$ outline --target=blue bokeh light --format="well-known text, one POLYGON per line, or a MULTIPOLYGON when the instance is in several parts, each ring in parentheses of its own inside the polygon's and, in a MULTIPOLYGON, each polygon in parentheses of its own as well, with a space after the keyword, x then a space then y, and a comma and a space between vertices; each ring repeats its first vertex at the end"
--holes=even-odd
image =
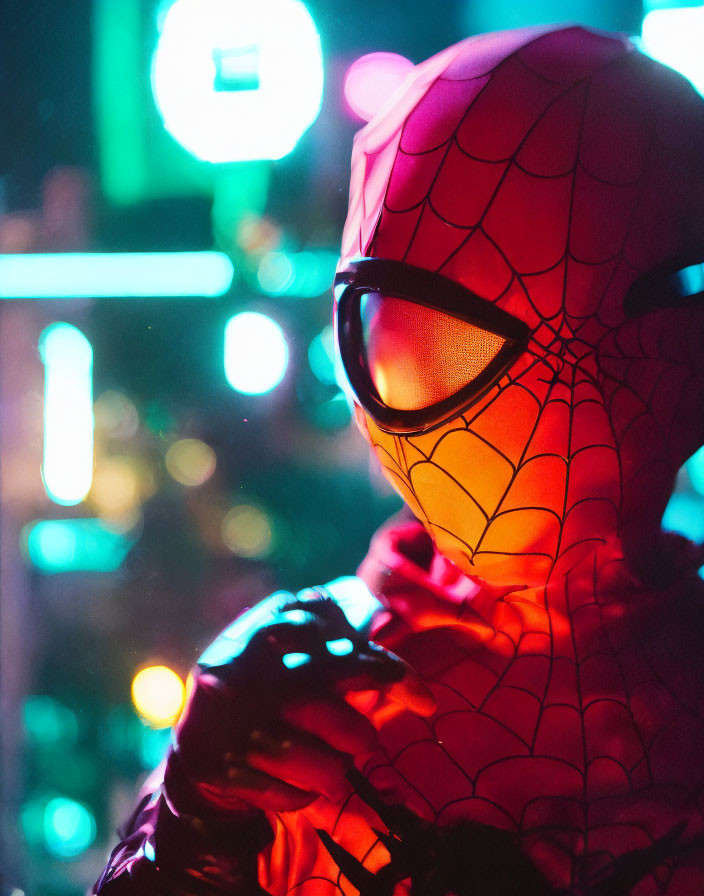
POLYGON ((44 835, 47 849, 59 859, 71 859, 77 857, 92 845, 96 835, 96 823, 92 812, 84 805, 74 800, 63 797, 56 797, 47 804, 44 814, 44 835))

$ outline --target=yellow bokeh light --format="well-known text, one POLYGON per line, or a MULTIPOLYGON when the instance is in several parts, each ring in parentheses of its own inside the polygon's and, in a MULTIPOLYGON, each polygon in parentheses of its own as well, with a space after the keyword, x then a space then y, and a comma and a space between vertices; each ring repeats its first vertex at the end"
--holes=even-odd
POLYGON ((192 692, 195 682, 193 671, 190 671, 186 679, 185 686, 185 699, 186 701, 192 692))
POLYGON ((106 458, 97 464, 90 499, 101 514, 110 515, 118 515, 131 509, 139 503, 139 482, 136 470, 122 458, 106 458))
POLYGON ((102 457, 96 463, 91 490, 87 499, 88 504, 94 509, 100 518, 123 529, 127 528, 130 521, 133 525, 139 518, 140 503, 153 494, 156 486, 152 470, 146 462, 137 458, 121 456, 122 457, 102 457))
POLYGON ((122 392, 115 390, 107 390, 94 402, 94 415, 96 431, 107 433, 110 437, 125 439, 132 437, 137 432, 139 425, 139 415, 133 402, 122 392))
POLYGON ((248 558, 259 558, 265 556, 270 552, 272 545, 272 531, 270 519, 264 511, 252 505, 239 505, 232 508, 224 518, 221 529, 223 541, 232 552, 240 556, 248 558))
POLYGON ((181 484, 188 486, 197 486, 202 484, 210 478, 216 469, 216 455, 212 448, 198 439, 189 438, 180 440, 171 445, 167 452, 165 460, 167 470, 172 477, 181 484))
POLYGON ((144 721, 156 729, 171 726, 179 716, 185 700, 185 687, 179 675, 167 666, 159 665, 144 668, 137 673, 132 682, 131 693, 134 706, 144 721))
POLYGON ((281 229, 270 220, 251 214, 245 214, 237 225, 235 238, 237 245, 247 253, 260 253, 274 248, 281 242, 281 229))

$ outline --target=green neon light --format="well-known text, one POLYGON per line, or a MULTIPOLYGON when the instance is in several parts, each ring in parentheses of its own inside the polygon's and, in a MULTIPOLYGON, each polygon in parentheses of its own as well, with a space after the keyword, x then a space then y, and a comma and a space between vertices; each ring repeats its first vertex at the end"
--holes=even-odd
POLYGON ((93 25, 94 45, 93 58, 94 112, 98 135, 99 157, 103 188, 112 201, 125 204, 139 200, 146 190, 149 176, 144 135, 145 91, 143 85, 143 61, 140 51, 142 33, 140 0, 93 0, 93 25))
POLYGON ((146 253, 73 253, 0 255, 0 299, 36 298, 113 297, 214 297, 224 294, 230 287, 234 271, 230 260, 224 253, 205 251, 200 252, 146 253))
POLYGON ((213 170, 213 181, 214 191, 212 211, 213 230, 217 241, 221 246, 230 244, 241 220, 247 214, 261 216, 266 206, 268 191, 272 168, 270 162, 243 162, 218 165, 213 170))
POLYGON ((71 571, 111 572, 119 568, 135 540, 107 529, 99 519, 37 520, 25 526, 21 533, 21 545, 25 556, 39 571, 46 573, 57 573, 71 571))

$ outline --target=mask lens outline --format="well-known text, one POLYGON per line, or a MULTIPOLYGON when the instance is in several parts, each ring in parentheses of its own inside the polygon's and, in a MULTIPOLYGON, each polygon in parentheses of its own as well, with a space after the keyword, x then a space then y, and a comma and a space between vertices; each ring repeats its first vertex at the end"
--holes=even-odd
POLYGON ((373 258, 362 258, 354 261, 335 277, 336 334, 340 355, 349 383, 359 403, 381 429, 392 433, 419 434, 439 426, 481 399, 523 352, 530 336, 530 329, 526 324, 452 280, 420 268, 400 262, 373 258), (361 296, 373 291, 389 298, 396 298, 449 315, 502 338, 504 343, 485 368, 465 385, 446 398, 417 409, 406 410, 390 407, 382 401, 367 367, 360 304, 361 296))

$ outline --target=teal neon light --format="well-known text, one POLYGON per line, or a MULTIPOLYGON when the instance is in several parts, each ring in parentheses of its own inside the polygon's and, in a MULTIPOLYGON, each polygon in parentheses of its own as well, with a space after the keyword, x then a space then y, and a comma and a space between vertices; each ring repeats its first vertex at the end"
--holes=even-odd
POLYGON ((699 495, 680 492, 672 495, 665 510, 662 521, 662 528, 666 531, 680 533, 698 544, 704 543, 704 499, 699 495))
POLYGON ((24 699, 22 707, 22 719, 25 736, 34 744, 41 745, 55 745, 63 742, 67 744, 74 744, 78 737, 78 722, 76 714, 68 707, 63 705, 53 698, 46 695, 29 695, 24 699))
POLYGON ((297 252, 272 251, 265 254, 260 262, 257 273, 258 286, 267 294, 274 296, 295 296, 303 298, 311 298, 321 295, 331 287, 338 259, 337 253, 326 250, 314 250, 297 252))
POLYGON ((311 342, 308 349, 308 360, 312 371, 319 381, 327 385, 334 385, 337 381, 337 374, 336 370, 334 336, 332 325, 328 324, 311 342))
POLYGON ((76 327, 66 323, 54 323, 42 332, 39 342, 39 352, 45 367, 44 410, 44 446, 42 476, 47 495, 56 503, 67 506, 76 504, 83 500, 91 487, 93 472, 93 432, 94 428, 92 374, 93 351, 89 341, 76 327))
POLYGON ((285 654, 282 658, 282 662, 287 668, 292 669, 311 662, 311 655, 303 652, 293 652, 285 654))
POLYGON ((685 464, 692 486, 698 494, 704 496, 704 448, 700 448, 685 464))
POLYGON ((141 728, 140 737, 140 741, 138 750, 140 762, 143 768, 150 771, 154 769, 164 757, 169 746, 170 742, 171 732, 171 728, 154 729, 140 721, 139 723, 141 728))
POLYGON ((347 638, 342 638, 326 641, 326 646, 329 653, 336 656, 342 656, 351 654, 354 649, 353 643, 347 638))
POLYGON ((44 835, 47 849, 59 859, 70 859, 78 856, 91 846, 96 837, 96 824, 94 816, 90 809, 77 801, 63 797, 56 797, 47 804, 44 815, 44 835))
POLYGON ((143 253, 73 253, 0 255, 0 299, 36 298, 113 297, 214 297, 226 293, 231 284, 234 271, 230 259, 222 252, 204 251, 199 252, 143 253))
POLYGON ((21 543, 24 554, 31 563, 42 572, 50 574, 71 571, 111 572, 119 568, 134 542, 131 538, 108 529, 97 519, 82 518, 78 519, 35 521, 24 527, 21 534, 21 543))

